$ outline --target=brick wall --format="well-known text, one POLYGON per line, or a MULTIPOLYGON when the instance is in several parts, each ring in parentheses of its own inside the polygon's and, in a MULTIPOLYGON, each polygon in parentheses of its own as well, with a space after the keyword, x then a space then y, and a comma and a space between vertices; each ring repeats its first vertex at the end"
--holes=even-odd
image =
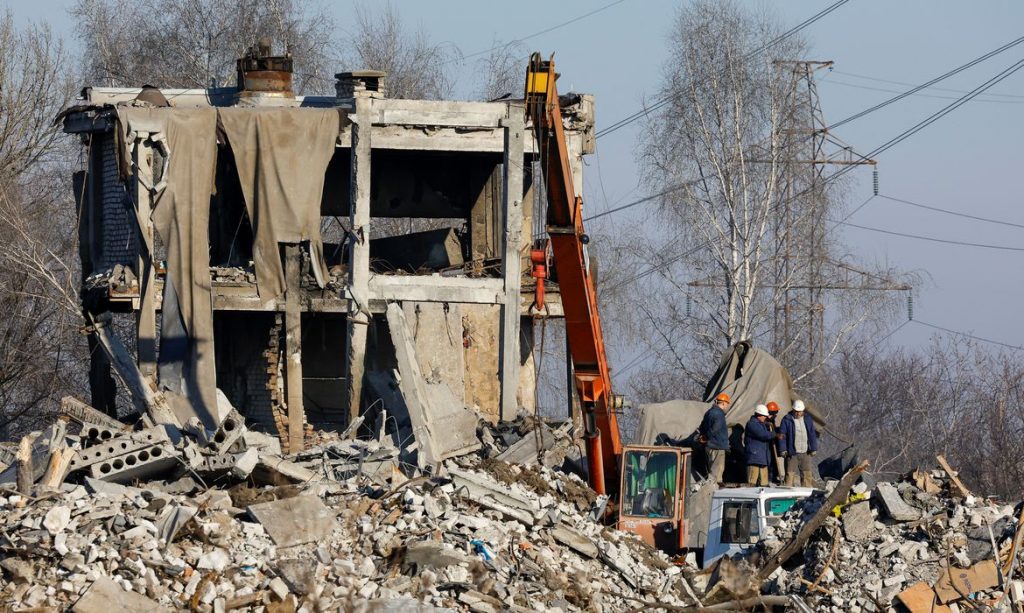
POLYGON ((100 213, 101 219, 101 254, 97 267, 97 272, 111 270, 116 264, 131 265, 134 270, 138 253, 136 223, 133 213, 129 213, 134 207, 129 198, 126 186, 119 178, 114 135, 110 133, 99 136, 100 153, 102 164, 100 213))

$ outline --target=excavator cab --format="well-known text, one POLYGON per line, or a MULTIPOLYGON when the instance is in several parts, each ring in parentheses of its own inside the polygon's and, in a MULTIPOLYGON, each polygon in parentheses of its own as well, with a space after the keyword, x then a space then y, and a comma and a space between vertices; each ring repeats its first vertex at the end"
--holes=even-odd
POLYGON ((685 498, 687 477, 689 470, 690 450, 663 446, 624 446, 621 458, 620 508, 617 528, 635 533, 650 545, 667 552, 673 552, 682 548, 686 542, 685 498))

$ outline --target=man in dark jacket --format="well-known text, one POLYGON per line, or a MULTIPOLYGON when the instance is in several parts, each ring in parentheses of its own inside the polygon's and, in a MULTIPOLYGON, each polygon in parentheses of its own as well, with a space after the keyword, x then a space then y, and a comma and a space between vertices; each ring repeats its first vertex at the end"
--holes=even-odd
POLYGON ((709 476, 720 486, 723 482, 726 452, 729 448, 728 430, 725 415, 730 403, 730 396, 723 392, 716 397, 715 402, 707 411, 698 429, 698 441, 705 446, 708 458, 709 468, 709 476))
POLYGON ((770 486, 768 475, 768 467, 771 456, 770 447, 774 438, 773 434, 767 427, 769 412, 765 405, 758 404, 745 429, 745 455, 747 466, 747 485, 766 487, 770 486))
POLYGON ((818 436, 814 422, 810 415, 805 412, 805 406, 802 400, 795 400, 793 410, 784 417, 781 423, 780 430, 781 438, 778 442, 779 451, 786 459, 786 486, 794 486, 813 487, 814 483, 810 458, 815 455, 818 448, 818 436))

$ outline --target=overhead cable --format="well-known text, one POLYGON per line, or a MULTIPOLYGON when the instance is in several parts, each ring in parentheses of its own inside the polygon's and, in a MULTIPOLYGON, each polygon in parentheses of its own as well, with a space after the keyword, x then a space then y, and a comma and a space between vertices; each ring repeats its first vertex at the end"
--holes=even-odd
MULTIPOLYGON (((744 61, 748 61, 762 52, 774 46, 790 37, 794 34, 816 22, 848 2, 850 0, 839 0, 831 5, 761 46, 745 54, 744 61)), ((650 107, 646 107, 622 119, 603 129, 596 132, 595 139, 614 132, 627 125, 666 105, 674 98, 670 93, 654 103, 650 107)))

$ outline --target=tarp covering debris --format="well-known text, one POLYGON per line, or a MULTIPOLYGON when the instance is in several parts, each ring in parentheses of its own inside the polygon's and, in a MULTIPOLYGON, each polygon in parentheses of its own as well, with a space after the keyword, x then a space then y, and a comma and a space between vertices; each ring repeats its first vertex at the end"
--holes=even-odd
MULTIPOLYGON (((748 342, 741 342, 732 347, 723 357, 718 369, 708 382, 703 401, 673 400, 640 407, 640 422, 637 439, 638 444, 654 444, 662 433, 675 441, 686 439, 695 432, 715 396, 722 392, 728 393, 732 400, 726 416, 728 426, 744 426, 752 414, 757 404, 774 401, 783 409, 781 414, 785 415, 796 397, 790 375, 777 360, 765 351, 755 348, 748 342)), ((808 410, 817 422, 822 423, 820 414, 813 405, 805 400, 808 410)))

